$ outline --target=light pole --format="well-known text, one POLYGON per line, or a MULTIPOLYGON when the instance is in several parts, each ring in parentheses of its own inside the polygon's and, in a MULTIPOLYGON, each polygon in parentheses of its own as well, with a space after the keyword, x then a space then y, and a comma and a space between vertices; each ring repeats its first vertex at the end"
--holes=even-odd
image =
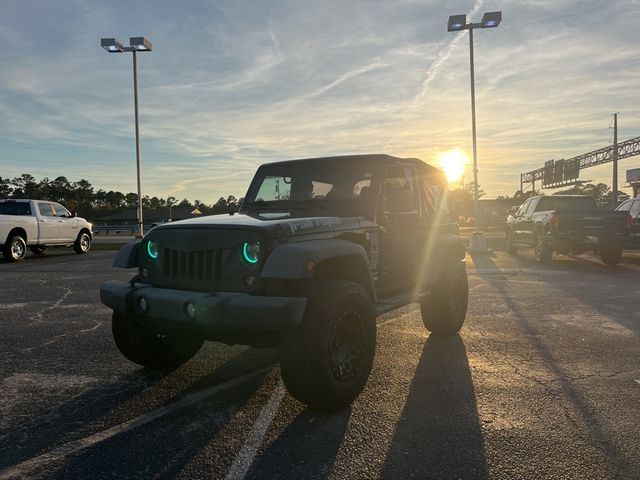
POLYGON ((130 46, 125 46, 115 38, 101 38, 101 45, 107 52, 112 53, 133 52, 133 72, 134 94, 135 128, 136 156, 137 182, 138 206, 137 210, 138 234, 141 238, 144 234, 141 183, 141 164, 140 155, 139 132, 138 98, 137 75, 137 52, 150 52, 153 44, 144 37, 130 37, 130 46))
POLYGON ((469 29, 470 65, 471 101, 472 123, 473 161, 474 187, 474 203, 475 231, 470 240, 469 250, 477 253, 486 252, 486 237, 480 232, 479 225, 479 192, 478 177, 477 154, 475 103, 474 55, 473 44, 473 30, 477 28, 492 28, 496 27, 500 24, 502 17, 502 12, 499 11, 495 12, 488 12, 484 14, 480 23, 466 23, 466 14, 449 16, 448 25, 448 32, 456 32, 469 29))

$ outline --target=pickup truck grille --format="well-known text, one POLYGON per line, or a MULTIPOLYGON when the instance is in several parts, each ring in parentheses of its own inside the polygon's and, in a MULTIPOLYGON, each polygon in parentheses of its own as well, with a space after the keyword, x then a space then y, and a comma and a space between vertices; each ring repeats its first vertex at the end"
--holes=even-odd
POLYGON ((165 248, 162 255, 163 261, 162 265, 163 273, 166 279, 181 280, 220 280, 221 276, 222 258, 223 250, 214 250, 190 252, 165 248))

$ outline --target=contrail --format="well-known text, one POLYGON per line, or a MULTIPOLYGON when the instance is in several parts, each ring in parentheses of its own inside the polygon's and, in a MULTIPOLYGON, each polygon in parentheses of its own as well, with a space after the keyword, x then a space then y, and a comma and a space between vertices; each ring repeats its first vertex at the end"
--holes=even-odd
MULTIPOLYGON (((440 53, 435 61, 431 64, 426 72, 424 81, 422 83, 420 91, 414 98, 411 104, 411 108, 416 108, 425 96, 428 90, 430 84, 435 77, 441 65, 448 59, 452 52, 456 49, 462 38, 462 36, 458 34, 454 38, 440 53)), ((483 4, 483 0, 477 0, 475 4, 468 15, 470 17, 476 14, 483 4)))
POLYGON ((323 94, 330 90, 334 88, 338 85, 350 79, 376 69, 387 67, 389 65, 379 60, 377 60, 372 63, 363 67, 349 71, 341 75, 337 79, 330 83, 309 94, 306 98, 313 98, 323 94))

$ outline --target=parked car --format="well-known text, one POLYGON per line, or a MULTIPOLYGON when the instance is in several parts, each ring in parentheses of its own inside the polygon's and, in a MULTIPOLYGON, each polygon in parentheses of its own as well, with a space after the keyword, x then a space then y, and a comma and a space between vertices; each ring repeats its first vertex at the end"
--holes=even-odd
POLYGON ((0 239, 2 251, 5 260, 15 262, 24 259, 28 248, 35 254, 42 254, 49 246, 62 246, 73 247, 76 253, 83 254, 90 250, 92 238, 92 225, 84 219, 74 215, 61 205, 55 202, 35 200, 9 200, 0 200, 0 239))
POLYGON ((636 198, 632 198, 625 201, 618 206, 616 210, 623 212, 628 212, 631 223, 629 240, 625 246, 625 248, 632 249, 640 249, 640 197, 636 198))
POLYGON ((599 210, 593 198, 589 196, 579 195, 553 195, 551 196, 535 196, 524 202, 514 214, 508 216, 506 228, 506 248, 511 253, 515 253, 520 246, 534 247, 536 261, 541 263, 551 261, 553 252, 564 253, 581 254, 588 251, 593 251, 599 254, 603 262, 608 265, 616 265, 620 261, 623 247, 629 239, 630 224, 628 212, 617 212, 599 210))
POLYGON ((280 348, 281 378, 292 396, 313 407, 329 410, 340 409, 353 401, 364 388, 372 367, 376 342, 376 316, 414 302, 420 303, 424 327, 437 335, 453 335, 461 329, 467 311, 468 289, 464 248, 453 216, 446 213, 446 180, 442 172, 416 159, 402 159, 381 154, 279 162, 259 167, 239 212, 178 221, 156 227, 139 242, 124 246, 115 258, 115 267, 137 268, 137 275, 130 282, 114 281, 101 285, 101 301, 113 310, 112 329, 116 345, 127 359, 151 369, 171 369, 193 357, 205 340, 280 348))

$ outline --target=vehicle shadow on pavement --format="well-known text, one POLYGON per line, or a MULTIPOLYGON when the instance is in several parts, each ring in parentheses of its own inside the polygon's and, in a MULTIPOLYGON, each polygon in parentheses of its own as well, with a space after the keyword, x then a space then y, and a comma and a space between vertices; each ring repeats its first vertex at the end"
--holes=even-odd
MULTIPOLYGON (((580 430, 584 431, 588 439, 606 456, 608 461, 616 467, 621 478, 638 478, 628 473, 633 469, 629 460, 617 446, 615 441, 608 429, 605 421, 599 418, 595 406, 591 405, 589 399, 571 382, 571 373, 559 361, 559 353, 554 353, 552 344, 547 340, 544 329, 536 328, 530 320, 532 313, 516 302, 506 287, 505 278, 498 275, 485 275, 478 269, 479 275, 498 292, 505 305, 511 312, 516 325, 527 339, 529 343, 538 353, 542 366, 553 376, 553 381, 544 381, 539 378, 530 377, 532 381, 544 386, 549 397, 564 398, 567 405, 565 409, 573 413, 574 415, 565 414, 566 418, 579 426, 580 430)), ((486 255, 473 256, 474 263, 486 265, 493 264, 492 270, 500 270, 491 257, 486 255)), ((550 284, 552 288, 567 289, 566 282, 559 280, 550 284)), ((593 291, 585 291, 584 295, 587 302, 586 297, 592 295, 593 291)), ((601 268, 609 270, 604 264, 601 268)))
POLYGON ((261 372, 227 392, 213 396, 208 400, 195 403, 157 419, 151 423, 113 437, 90 447, 71 457, 63 464, 57 467, 54 474, 46 473, 45 478, 64 480, 72 478, 85 479, 100 479, 104 478, 133 479, 156 478, 169 479, 193 477, 195 468, 197 478, 223 478, 228 464, 222 459, 227 459, 229 451, 238 447, 230 444, 228 439, 220 438, 220 434, 247 405, 264 383, 268 372, 261 372), (198 461, 204 460, 205 465, 195 466, 198 461))
MULTIPOLYGON (((550 285, 555 289, 559 289, 631 330, 637 335, 640 335, 640 322, 637 317, 625 313, 612 311, 611 306, 616 297, 623 297, 631 304, 635 302, 640 295, 640 272, 621 266, 607 266, 579 256, 565 257, 561 256, 551 262, 548 266, 558 271, 566 271, 575 272, 576 276, 570 282, 562 281, 555 281, 550 285), (587 287, 587 279, 581 284, 579 275, 585 273, 591 273, 603 276, 598 289, 587 287), (626 282, 627 288, 621 289, 611 284, 610 279, 619 279, 626 282)), ((499 270, 491 256, 487 255, 472 256, 477 272, 481 277, 485 272, 499 270)), ((531 272, 535 273, 536 268, 542 267, 534 260, 511 256, 518 262, 518 266, 531 268, 531 272)), ((633 258, 623 258, 624 261, 633 265, 640 265, 640 260, 633 258)))
POLYGON ((60 405, 54 409, 44 413, 25 423, 0 431, 0 444, 12 447, 0 450, 0 468, 10 466, 39 455, 63 444, 95 433, 96 428, 101 430, 130 419, 132 413, 139 409, 136 415, 142 415, 150 408, 155 408, 174 402, 180 397, 232 379, 241 375, 275 364, 277 357, 276 353, 263 350, 246 349, 213 369, 195 383, 190 383, 176 395, 163 392, 163 384, 172 382, 171 377, 176 375, 185 377, 187 382, 190 376, 182 370, 189 369, 189 363, 176 372, 154 372, 141 368, 120 377, 114 381, 92 388, 60 405))
POLYGON ((485 458, 484 440, 481 429, 474 388, 464 343, 459 335, 442 339, 431 334, 426 342, 382 471, 382 477, 390 479, 411 478, 457 479, 462 478, 485 479, 488 474, 485 458))
MULTIPOLYGON (((580 273, 597 273, 607 275, 618 275, 622 274, 634 276, 639 274, 637 271, 623 265, 607 266, 595 255, 554 255, 553 260, 545 264, 541 264, 535 261, 533 254, 534 253, 524 249, 521 253, 519 250, 516 254, 509 254, 502 251, 501 254, 508 255, 511 261, 515 262, 518 267, 526 267, 533 271, 540 269, 580 273)), ((488 265, 485 260, 491 259, 491 255, 472 255, 475 264, 476 262, 481 265, 488 265)), ((633 257, 623 257, 622 262, 636 266, 640 266, 640 260, 633 257)))
POLYGON ((332 414, 321 413, 308 407, 298 415, 260 456, 254 463, 245 478, 252 479, 286 478, 297 479, 324 479, 330 476, 341 444, 345 435, 352 411, 351 406, 332 414))
POLYGON ((103 417, 108 411, 138 394, 150 385, 160 380, 164 375, 160 373, 152 373, 141 369, 130 373, 123 375, 116 380, 90 389, 53 409, 45 412, 26 422, 0 431, 0 444, 12 447, 0 450, 0 468, 6 467, 33 457, 54 446, 76 437, 75 433, 81 430, 87 424, 103 417))

